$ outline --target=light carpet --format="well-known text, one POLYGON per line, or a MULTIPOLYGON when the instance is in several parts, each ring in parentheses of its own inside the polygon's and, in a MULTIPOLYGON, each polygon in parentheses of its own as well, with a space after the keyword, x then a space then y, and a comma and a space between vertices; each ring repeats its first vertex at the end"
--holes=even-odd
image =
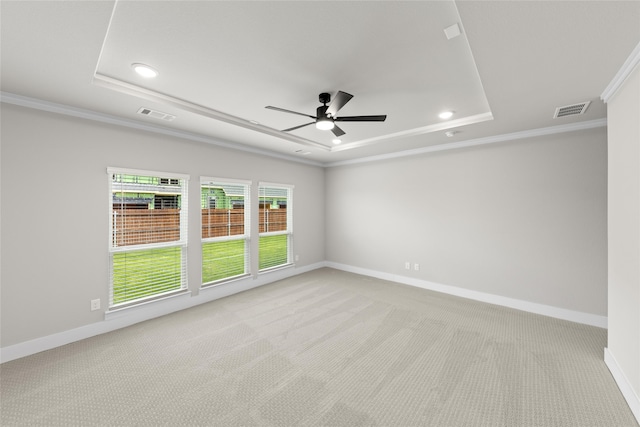
POLYGON ((186 310, 0 365, 0 425, 5 426, 390 426, 638 426, 602 359, 607 330, 496 306, 336 270, 324 268, 186 310))

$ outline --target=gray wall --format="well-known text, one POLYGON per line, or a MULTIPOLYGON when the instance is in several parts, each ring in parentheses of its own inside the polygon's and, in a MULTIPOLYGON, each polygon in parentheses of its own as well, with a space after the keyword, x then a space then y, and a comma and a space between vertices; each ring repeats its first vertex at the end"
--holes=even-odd
POLYGON ((207 176, 246 179, 254 182, 263 181, 294 184, 294 251, 300 256, 299 267, 324 261, 323 207, 324 203, 324 172, 321 168, 141 131, 9 105, 2 104, 1 150, 2 234, 1 347, 8 346, 98 322, 104 322, 103 311, 89 311, 90 299, 101 298, 103 308, 107 306, 109 269, 108 258, 108 187, 106 170, 107 166, 182 173, 191 175, 189 190, 191 202, 189 240, 189 286, 196 294, 200 285, 199 228, 193 224, 199 224, 199 176, 207 176))
MULTIPOLYGON (((106 306, 108 285, 108 204, 106 167, 111 166, 191 174, 190 195, 197 194, 200 175, 294 184, 295 253, 300 256, 299 267, 328 261, 596 315, 607 316, 606 135, 604 128, 398 159, 326 169, 115 126, 2 104, 2 347, 104 321, 102 312, 89 312, 89 300, 100 297, 106 306), (420 263, 420 271, 405 271, 404 262, 420 263)), ((200 278, 199 229, 190 227, 190 288, 197 295, 200 278)), ((191 209, 191 225, 198 222, 197 210, 191 209)))
POLYGON ((502 144, 427 154, 422 156, 329 168, 326 172, 326 257, 328 261, 467 289, 591 314, 607 316, 607 245, 606 190, 607 152, 605 127, 592 130, 534 138, 502 144), (405 261, 420 264, 420 271, 405 270, 405 261))
MULTIPOLYGON (((609 318, 608 349, 615 358, 621 370, 634 390, 636 398, 635 404, 638 411, 640 391, 640 120, 640 65, 627 79, 623 85, 608 102, 609 164, 609 199, 608 203, 609 227, 608 253, 609 267, 609 318)), ((640 417, 640 413, 636 412, 636 417, 640 417)))

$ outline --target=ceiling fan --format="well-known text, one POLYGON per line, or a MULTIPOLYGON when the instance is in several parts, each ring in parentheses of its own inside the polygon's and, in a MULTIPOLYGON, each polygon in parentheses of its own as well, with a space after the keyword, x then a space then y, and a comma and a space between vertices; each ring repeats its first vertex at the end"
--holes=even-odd
POLYGON ((309 115, 273 106, 267 106, 264 108, 300 115, 314 119, 314 121, 309 123, 282 130, 284 132, 295 130, 315 123, 317 129, 324 130, 331 130, 336 137, 342 136, 346 133, 334 123, 337 122, 382 122, 386 120, 386 115, 350 116, 337 117, 337 112, 354 97, 352 95, 339 90, 332 101, 329 93, 323 93, 319 94, 319 100, 323 105, 317 108, 316 112, 316 116, 309 115))

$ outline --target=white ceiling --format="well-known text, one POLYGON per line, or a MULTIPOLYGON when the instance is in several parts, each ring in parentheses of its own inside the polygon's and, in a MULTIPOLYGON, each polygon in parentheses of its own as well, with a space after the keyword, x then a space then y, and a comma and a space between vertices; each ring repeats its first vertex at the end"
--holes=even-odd
POLYGON ((640 1, 530 1, 431 1, 317 2, 169 1, 31 2, 1 1, 1 87, 4 101, 30 105, 54 103, 124 120, 162 128, 206 141, 324 164, 330 164, 512 133, 578 123, 588 124, 606 117, 606 109, 599 96, 640 40, 640 1), (267 104, 315 116, 320 92, 336 93, 339 89, 355 96, 338 115, 388 115, 384 123, 339 123, 345 134, 340 145, 332 144, 333 133, 309 126, 286 133, 279 130, 307 123, 311 119, 264 108, 267 104), (585 115, 553 119, 555 108, 585 101, 592 101, 585 115), (153 80, 135 75, 130 64, 139 62, 151 65, 161 73, 153 80), (177 116, 171 123, 136 114, 142 106, 177 116), (449 40, 443 30, 457 23, 463 34, 449 40), (439 111, 456 111, 449 121, 438 118, 439 111), (458 131, 452 138, 444 135, 448 129, 458 131))

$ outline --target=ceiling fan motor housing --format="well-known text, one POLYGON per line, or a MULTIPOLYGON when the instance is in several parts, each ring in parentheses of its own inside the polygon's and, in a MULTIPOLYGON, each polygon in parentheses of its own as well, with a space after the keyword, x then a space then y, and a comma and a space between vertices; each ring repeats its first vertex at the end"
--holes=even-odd
POLYGON ((319 102, 324 104, 328 104, 330 101, 331 97, 329 93, 320 93, 319 96, 319 102))
POLYGON ((329 107, 325 105, 323 106, 317 107, 316 111, 316 115, 317 119, 328 117, 326 113, 326 111, 328 108, 329 107))

